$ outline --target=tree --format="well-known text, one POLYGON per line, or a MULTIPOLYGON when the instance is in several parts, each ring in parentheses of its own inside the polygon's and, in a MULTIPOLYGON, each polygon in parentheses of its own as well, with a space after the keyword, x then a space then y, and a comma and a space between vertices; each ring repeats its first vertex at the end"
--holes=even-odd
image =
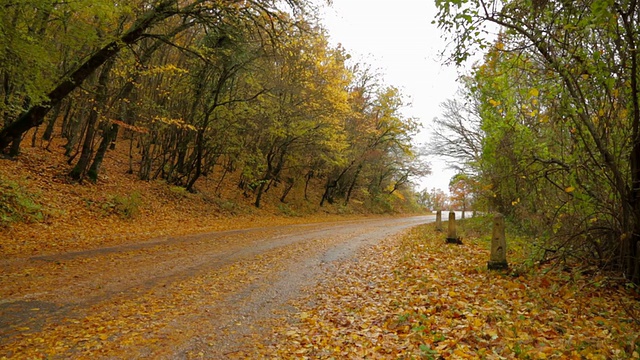
MULTIPOLYGON (((191 22, 216 22, 218 13, 222 10, 223 5, 238 10, 232 2, 227 4, 202 0, 194 0, 184 3, 174 0, 162 0, 150 6, 138 6, 141 11, 128 13, 129 8, 112 2, 109 6, 94 6, 96 16, 122 14, 122 23, 128 24, 126 30, 122 31, 125 26, 117 26, 115 31, 108 35, 111 40, 88 53, 78 54, 74 59, 84 59, 68 73, 52 77, 56 80, 49 80, 53 85, 51 90, 39 89, 33 97, 40 100, 26 108, 24 112, 14 121, 4 127, 0 132, 0 151, 4 151, 11 142, 18 139, 28 130, 41 124, 51 108, 57 105, 79 86, 97 69, 123 49, 136 43, 147 36, 163 38, 162 34, 148 34, 147 30, 155 28, 166 20, 174 17, 181 18, 182 23, 191 22)), ((252 6, 269 10, 273 9, 270 3, 257 0, 248 2, 244 6, 248 9, 252 6)), ((303 3, 293 0, 289 0, 292 6, 301 7, 303 3)), ((97 24, 103 26, 109 24, 97 24)), ((57 5, 63 7, 66 5, 57 5)))
POLYGON ((460 210, 461 208, 463 220, 465 217, 465 213, 469 208, 473 206, 474 190, 476 183, 471 177, 463 173, 459 173, 452 178, 449 185, 451 206, 460 210))
POLYGON ((432 137, 428 146, 429 153, 447 159, 451 167, 459 171, 467 171, 476 167, 480 163, 482 154, 483 133, 481 128, 480 107, 479 99, 475 98, 469 89, 465 87, 459 93, 457 99, 450 99, 441 104, 442 116, 433 119, 432 137))
MULTIPOLYGON (((583 1, 439 1, 438 22, 443 29, 453 31, 455 45, 451 59, 458 63, 465 60, 474 46, 488 48, 487 40, 481 40, 483 24, 491 23, 501 27, 502 32, 478 74, 500 69, 503 83, 496 88, 480 86, 484 107, 483 122, 491 122, 492 126, 483 126, 490 138, 485 142, 492 145, 493 160, 500 161, 497 155, 508 156, 508 162, 517 175, 513 181, 524 183, 526 187, 539 190, 541 181, 547 183, 546 195, 533 193, 544 201, 537 204, 530 202, 530 209, 555 214, 554 232, 571 228, 570 239, 582 239, 582 248, 600 254, 599 259, 606 261, 614 254, 616 260, 608 264, 620 267, 631 282, 640 283, 640 117, 638 54, 637 50, 640 7, 637 1, 614 2, 605 0, 583 1), (566 215, 561 223, 557 220, 558 208, 566 215), (499 124, 506 118, 511 128, 499 124)), ((512 200, 512 206, 517 206, 519 198, 512 200)), ((489 78, 483 75, 479 79, 486 82, 489 78)), ((496 196, 504 191, 493 189, 496 196)), ((531 192, 519 191, 529 196, 531 192)))

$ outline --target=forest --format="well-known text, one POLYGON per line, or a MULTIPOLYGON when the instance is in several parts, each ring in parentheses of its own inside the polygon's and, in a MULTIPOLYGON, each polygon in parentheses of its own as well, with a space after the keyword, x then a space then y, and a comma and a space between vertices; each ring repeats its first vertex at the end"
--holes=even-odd
POLYGON ((268 1, 143 0, 122 2, 110 0, 61 2, 56 0, 3 1, 0 32, 2 68, 0 148, 8 158, 19 158, 22 147, 39 145, 49 150, 53 139, 63 139, 69 179, 78 182, 95 181, 100 177, 105 156, 117 146, 129 154, 128 172, 141 180, 160 180, 194 193, 205 176, 216 182, 215 195, 231 185, 259 208, 264 194, 275 187, 282 204, 289 200, 291 188, 304 188, 304 201, 347 206, 356 194, 382 211, 392 211, 392 202, 405 196, 412 198, 411 180, 430 170, 419 158, 411 139, 418 129, 418 122, 401 114, 406 102, 398 89, 381 83, 380 77, 365 64, 349 61, 350 56, 344 48, 330 46, 311 4, 302 0, 268 1), (310 183, 323 191, 313 199, 307 191, 310 183))
POLYGON ((544 262, 559 261, 586 269, 592 267, 617 272, 636 284, 640 283, 640 78, 638 47, 640 40, 640 6, 637 1, 590 0, 586 1, 540 0, 506 1, 462 0, 458 1, 436 1, 440 12, 434 21, 449 37, 451 44, 447 54, 451 63, 461 64, 478 52, 485 54, 475 65, 473 71, 461 79, 462 87, 457 98, 449 100, 442 105, 442 115, 436 119, 435 152, 450 157, 466 178, 465 185, 473 189, 478 207, 501 212, 533 236, 539 257, 544 262))

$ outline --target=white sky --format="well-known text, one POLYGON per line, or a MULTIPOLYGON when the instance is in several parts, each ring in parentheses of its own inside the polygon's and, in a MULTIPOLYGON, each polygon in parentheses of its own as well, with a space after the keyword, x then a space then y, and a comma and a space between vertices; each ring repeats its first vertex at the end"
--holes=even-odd
MULTIPOLYGON (((333 6, 324 8, 322 22, 329 32, 331 44, 335 45, 339 43, 359 62, 367 63, 382 73, 385 85, 397 86, 413 105, 404 112, 405 116, 417 118, 423 124, 423 129, 419 136, 415 139, 416 143, 424 144, 429 138, 429 129, 433 118, 440 115, 440 103, 454 96, 458 86, 456 80, 458 73, 454 67, 444 67, 439 55, 446 46, 441 31, 431 23, 437 13, 433 0, 333 0, 333 6)), ((454 172, 446 168, 444 162, 434 158, 429 158, 433 174, 420 182, 419 189, 436 187, 448 192, 448 183, 454 172)))

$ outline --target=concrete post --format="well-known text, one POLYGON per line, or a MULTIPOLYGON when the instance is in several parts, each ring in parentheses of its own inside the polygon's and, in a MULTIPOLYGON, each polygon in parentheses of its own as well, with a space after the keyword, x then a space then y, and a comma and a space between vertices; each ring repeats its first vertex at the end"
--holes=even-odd
POLYGON ((501 213, 494 216, 493 227, 493 234, 492 238, 490 259, 487 266, 491 270, 499 270, 508 268, 508 264, 506 258, 506 253, 507 249, 506 245, 504 217, 501 213))
POLYGON ((460 239, 457 235, 455 217, 455 212, 451 211, 449 212, 448 229, 448 233, 446 241, 449 243, 461 244, 461 240, 460 239))
POLYGON ((435 226, 437 231, 442 231, 442 211, 440 210, 439 209, 436 213, 436 217, 435 226))

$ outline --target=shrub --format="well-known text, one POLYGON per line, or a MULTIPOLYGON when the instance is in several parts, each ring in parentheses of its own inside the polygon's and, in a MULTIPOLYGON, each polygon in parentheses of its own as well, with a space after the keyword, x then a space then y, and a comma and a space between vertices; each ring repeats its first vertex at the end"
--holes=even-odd
POLYGON ((102 208, 106 211, 117 215, 125 219, 131 219, 135 217, 139 214, 142 201, 141 195, 138 191, 134 191, 134 192, 126 196, 122 196, 118 195, 113 196, 103 203, 102 208))
POLYGON ((278 207, 279 211, 285 216, 290 217, 296 217, 301 216, 298 212, 291 208, 289 205, 285 204, 279 204, 278 207))
POLYGON ((19 222, 33 222, 42 221, 44 217, 42 206, 35 201, 36 195, 28 192, 16 182, 7 180, 0 177, 0 226, 6 227, 12 223, 19 222))

